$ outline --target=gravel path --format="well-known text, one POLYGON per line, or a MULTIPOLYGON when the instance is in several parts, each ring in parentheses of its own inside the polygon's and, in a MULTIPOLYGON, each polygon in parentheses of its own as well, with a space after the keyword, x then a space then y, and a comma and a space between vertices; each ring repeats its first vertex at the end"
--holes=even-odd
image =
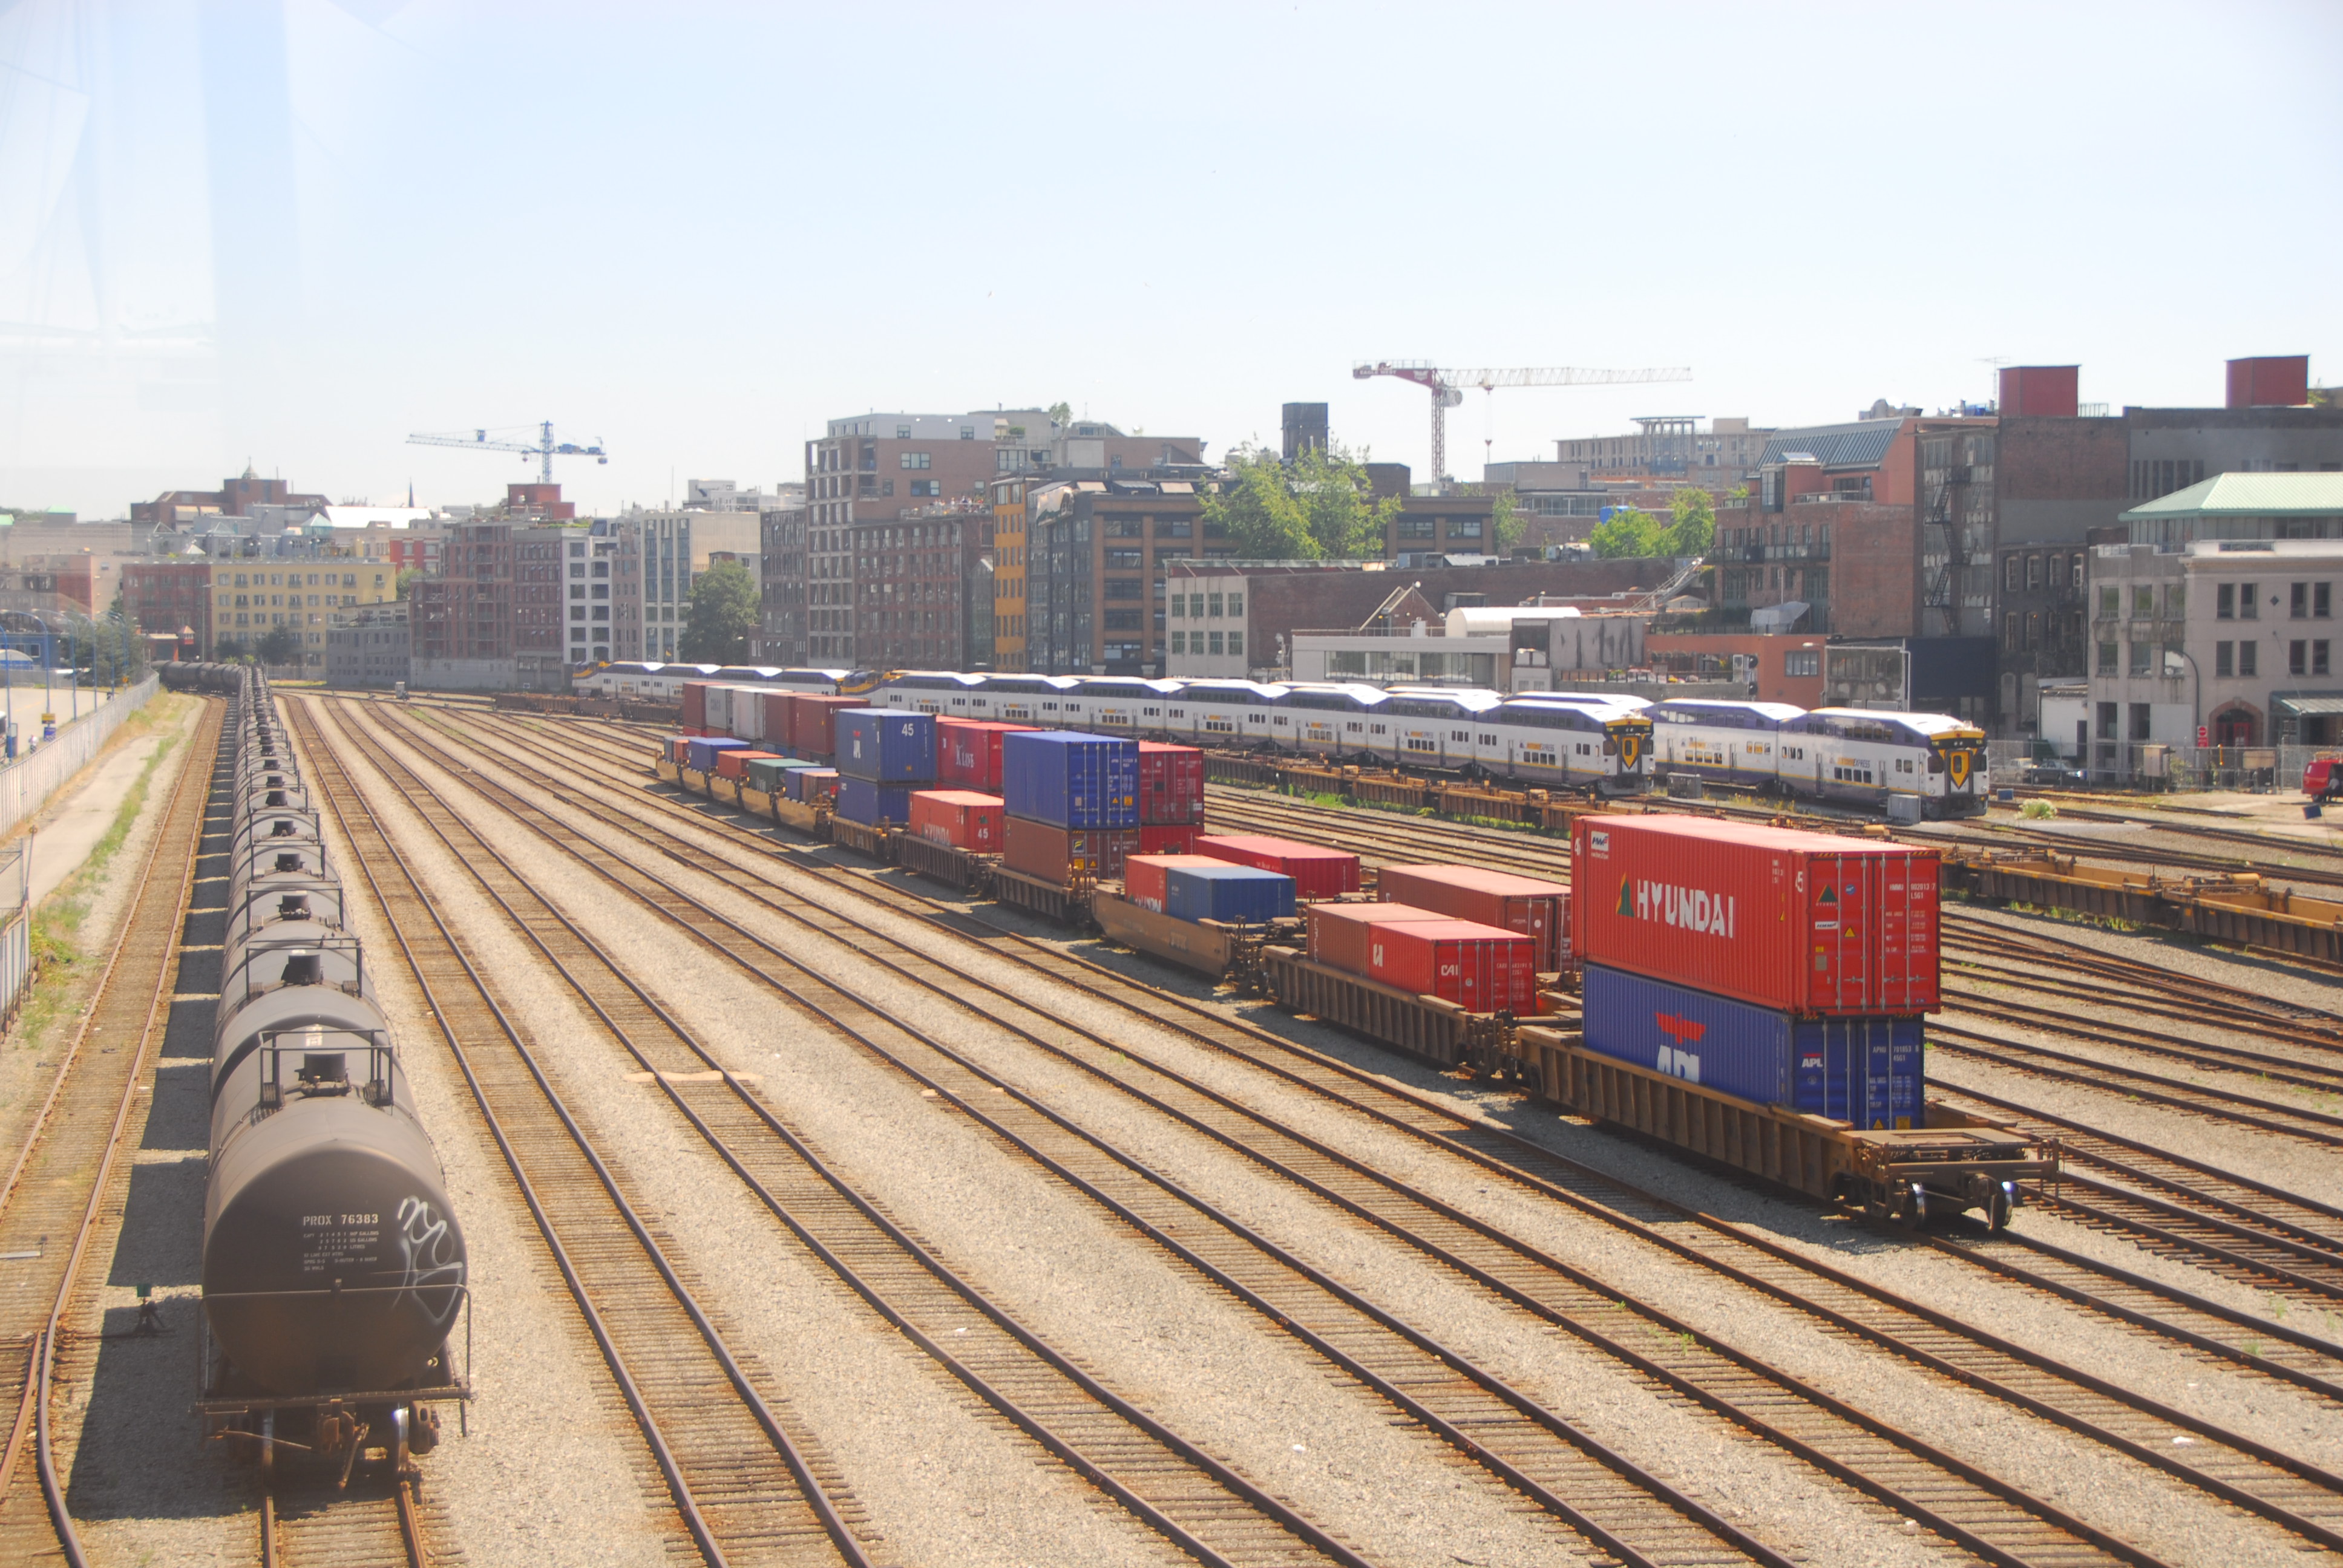
MULTIPOLYGON (((1444 1195, 1582 1263, 1745 1346, 1800 1372, 2117 1529, 2138 1529, 2177 1556, 2243 1561, 2293 1549, 2279 1533, 2207 1503, 2198 1494, 1991 1401, 1947 1391, 1907 1368, 1792 1319, 1777 1305, 1616 1235, 1589 1235, 1585 1222, 1505 1186, 1489 1192, 1475 1173, 1267 1080, 1262 1074, 1138 1027, 1151 1054, 1190 1052, 1186 1066, 1301 1124, 1322 1121, 1321 1133, 1410 1179, 1450 1185, 1444 1195)), ((1540 1360, 1507 1337, 1519 1323, 1380 1238, 1369 1236, 1153 1114, 1111 1103, 1116 1097, 973 1024, 937 1020, 960 1047, 997 1051, 1012 1075, 1165 1168, 1213 1191, 1251 1222, 1317 1256, 1340 1277, 1372 1282, 1379 1297, 1407 1300, 1407 1312, 1536 1384, 1540 1360)), ((1694 1474, 1715 1474, 1717 1462, 1687 1431, 1654 1419, 1644 1392, 1606 1386, 1607 1368, 1574 1362, 1575 1344, 1567 1357, 1547 1345, 1559 1402, 1596 1423, 1615 1418, 1625 1447, 1694 1474)), ((1791 1515, 1828 1522, 1805 1547, 1819 1560, 1876 1561, 1890 1540, 1819 1511, 1813 1496, 1780 1491, 1787 1463, 1761 1448, 1762 1462, 1725 1462, 1727 1498, 1762 1518, 1791 1515)), ((1956 1311, 2001 1315, 2016 1291, 1934 1256, 1896 1288, 1967 1293, 1956 1311)), ((2110 1335, 2108 1372, 2149 1387, 2180 1372, 2216 1370, 2144 1342, 2133 1348, 2110 1335)), ((710 897, 780 946, 809 940, 731 894, 710 897)), ((1134 1029, 1128 1014, 1070 994, 1052 994, 1051 1007, 1071 1020, 1094 1008, 1116 1015, 1115 1027, 1134 1029)), ((823 960, 864 986, 901 988, 902 982, 853 969, 857 959, 832 947, 823 960)), ((949 1007, 928 997, 890 998, 908 1014, 949 1007)), ((1812 1213, 1775 1204, 1775 1223, 1819 1222, 1812 1213)), ((1715 1184, 1674 1161, 1662 1161, 1676 1175, 1715 1184)), ((718 977, 694 975, 692 995, 718 977)), ((2035 1326, 2051 1332, 2048 1312, 2035 1326)))

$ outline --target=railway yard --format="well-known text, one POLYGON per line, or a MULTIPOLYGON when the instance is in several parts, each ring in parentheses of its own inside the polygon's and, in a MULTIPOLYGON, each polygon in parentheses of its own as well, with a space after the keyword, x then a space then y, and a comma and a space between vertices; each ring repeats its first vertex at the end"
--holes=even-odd
MULTIPOLYGON (((1942 1007, 1926 1020, 1928 1090, 1950 1111, 2056 1154, 2002 1229, 1976 1211, 1912 1223, 1830 1204, 1541 1098, 1524 1056, 1426 1060, 1212 977, 925 876, 659 775, 663 728, 445 701, 262 689, 257 719, 215 692, 177 772, 152 789, 150 833, 96 992, 0 1160, 0 1398, 11 1427, 0 1489, 0 1561, 139 1563, 1476 1564, 2287 1564, 2343 1554, 2343 1018, 2331 962, 1974 897, 1942 909, 1942 1007), (296 775, 468 1251, 466 1304, 447 1345, 436 1449, 349 1437, 334 1464, 262 1469, 207 1377, 202 1296, 215 1030, 255 726, 296 775)), ((2059 814, 1897 829, 1912 845, 1986 844, 2335 896, 2343 854, 2314 829, 2060 799, 2059 814)), ((1377 868, 1436 860, 1566 881, 1564 837, 1214 783, 1204 827, 1345 849, 1377 868)))

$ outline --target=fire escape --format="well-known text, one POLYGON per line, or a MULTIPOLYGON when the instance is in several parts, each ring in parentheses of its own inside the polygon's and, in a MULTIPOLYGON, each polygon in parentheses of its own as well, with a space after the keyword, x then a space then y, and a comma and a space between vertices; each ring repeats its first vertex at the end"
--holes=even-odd
POLYGON ((1959 453, 1957 438, 1946 437, 1925 442, 1924 498, 1920 533, 1924 613, 1936 612, 1937 635, 1956 636, 1961 628, 1960 585, 1965 581, 1968 555, 1963 523, 1966 490, 1972 480, 1971 466, 1953 461, 1959 453))

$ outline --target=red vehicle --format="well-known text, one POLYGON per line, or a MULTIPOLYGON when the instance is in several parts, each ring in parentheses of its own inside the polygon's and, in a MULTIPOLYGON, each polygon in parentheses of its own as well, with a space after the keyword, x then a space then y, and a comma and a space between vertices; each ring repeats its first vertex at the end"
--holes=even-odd
POLYGON ((1905 845, 1673 816, 1580 818, 1573 829, 1573 960, 1614 968, 1801 1017, 1917 1014, 1939 1008, 1938 853, 1905 845))
POLYGON ((2343 758, 2323 757, 2311 760, 2306 768, 2302 787, 2304 793, 2311 798, 2310 814, 2317 814, 2318 808, 2330 801, 2343 800, 2343 758))

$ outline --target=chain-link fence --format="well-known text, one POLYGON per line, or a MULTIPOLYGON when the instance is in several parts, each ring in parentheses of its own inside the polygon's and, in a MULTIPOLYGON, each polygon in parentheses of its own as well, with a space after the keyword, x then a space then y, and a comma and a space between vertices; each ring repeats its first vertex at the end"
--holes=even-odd
POLYGON ((2318 757, 2343 757, 2343 748, 2285 745, 2268 747, 2178 747, 2149 743, 2093 740, 2086 755, 2036 759, 2033 742, 1991 741, 1988 747, 1991 782, 1997 787, 2025 783, 2027 769, 2037 769, 2042 782, 2052 782, 2047 771, 2056 769, 2064 779, 2096 787, 2178 792, 2228 790, 2284 793, 2298 792, 2307 766, 2318 757))

